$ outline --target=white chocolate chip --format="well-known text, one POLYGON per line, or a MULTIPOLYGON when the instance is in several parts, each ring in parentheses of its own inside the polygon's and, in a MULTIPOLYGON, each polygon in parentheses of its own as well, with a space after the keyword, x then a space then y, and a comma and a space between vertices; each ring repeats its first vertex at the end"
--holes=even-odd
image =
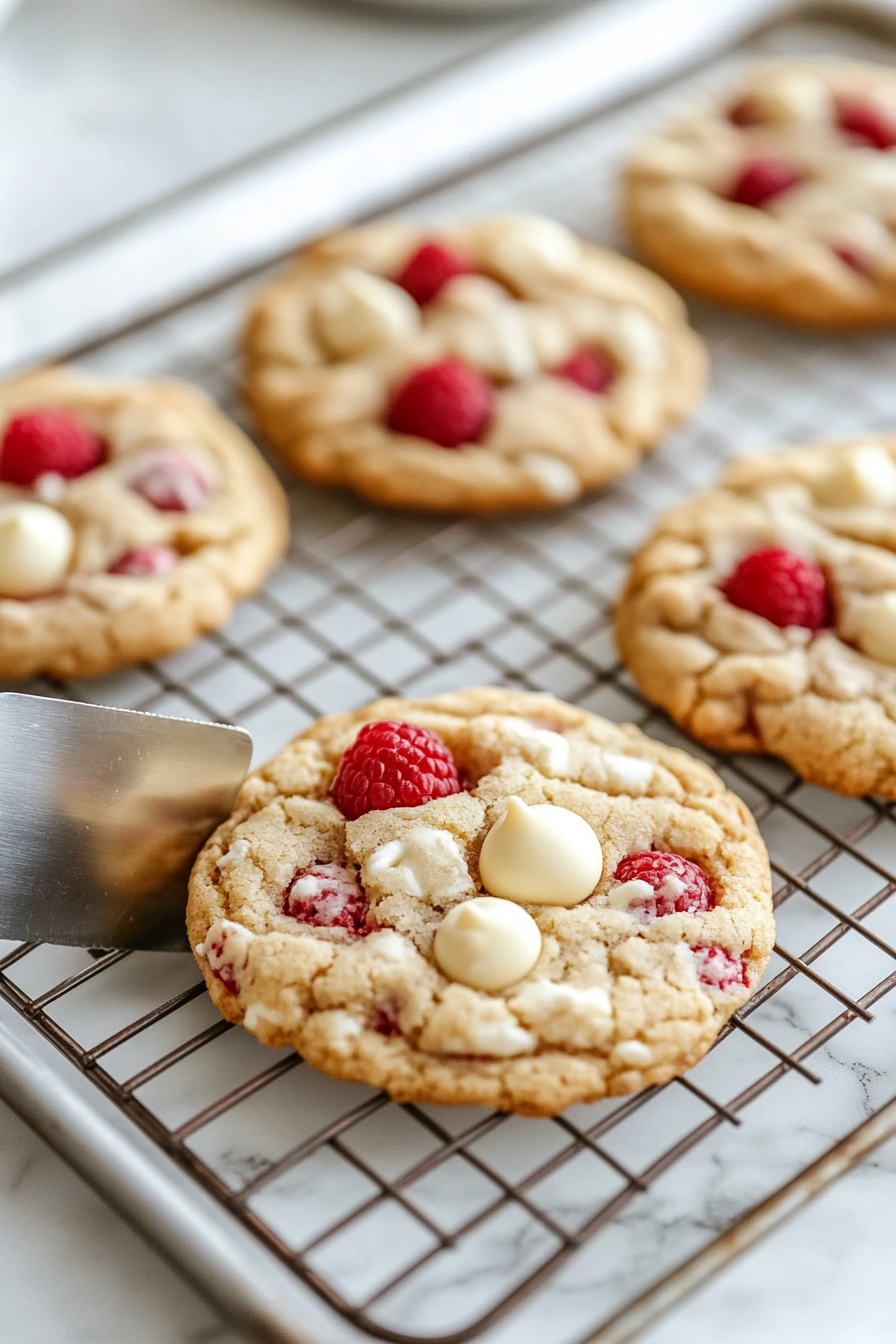
POLYGON ((831 96, 825 84, 815 76, 805 71, 790 70, 777 72, 766 77, 763 87, 750 97, 750 102, 755 104, 763 122, 770 122, 785 125, 800 122, 823 123, 831 118, 831 96))
POLYGON ((228 850, 220 856, 217 862, 217 867, 220 869, 245 859, 250 854, 250 847, 248 841, 243 838, 236 839, 228 850))
POLYGON ((653 1055, 649 1046, 639 1040, 629 1040, 618 1043, 612 1053, 611 1062, 627 1068, 643 1069, 649 1066, 653 1061, 653 1055))
POLYGON ((60 473, 48 472, 41 475, 35 480, 33 488, 36 496, 41 502, 51 505, 57 505, 62 499, 66 492, 66 479, 60 473))
POLYGON ((456 840, 451 834, 433 827, 421 825, 412 829, 401 839, 390 841, 376 849, 363 864, 362 882, 367 885, 391 869, 400 872, 404 889, 408 895, 429 900, 435 898, 456 898, 474 890, 472 880, 456 840))
POLYGON ((560 276, 572 273, 581 261, 581 244, 571 231, 556 221, 536 216, 518 216, 507 221, 507 227, 496 244, 493 255, 493 261, 497 268, 512 276, 530 273, 534 270, 560 276))
POLYGON ((544 980, 538 980, 526 986, 511 1002, 511 1011, 547 1042, 581 1050, 600 1048, 607 1040, 612 1027, 612 1005, 608 991, 598 986, 580 987, 544 980))
POLYGON ((436 930, 433 949, 436 962, 448 978, 472 988, 492 992, 501 990, 525 977, 537 963, 541 950, 541 933, 531 916, 517 905, 492 897, 477 897, 453 907, 436 930))
POLYGON ((633 904, 640 904, 653 898, 655 893, 650 884, 640 879, 634 879, 609 889, 607 895, 608 904, 611 908, 622 911, 628 911, 633 904))
POLYGON ((870 598, 859 615, 857 641, 861 651, 869 657, 887 665, 896 666, 896 591, 889 591, 870 598))
POLYGON ((535 1045, 535 1037, 508 1016, 494 1021, 488 1019, 470 1022, 461 1033, 445 1039, 441 1048, 444 1054, 502 1057, 510 1057, 529 1052, 535 1045))
POLYGON ((15 502, 0 507, 0 595, 15 598, 35 597, 57 589, 67 574, 74 548, 74 532, 69 522, 63 515, 43 504, 31 502, 15 502))
POLYGON ((367 949, 375 949, 376 957, 396 963, 400 963, 416 957, 415 949, 399 934, 393 930, 385 929, 369 935, 367 941, 367 949))
POLYGON ((838 456, 834 464, 816 485, 815 494, 819 502, 830 507, 848 507, 870 505, 886 508, 896 502, 896 464, 884 445, 873 443, 856 446, 847 454, 838 456))
POLYGON ((614 334, 614 345, 628 367, 644 375, 655 376, 665 371, 667 360, 666 347, 660 330, 654 321, 640 309, 633 307, 624 307, 618 312, 614 334))
POLYGON ((500 353, 503 375, 518 381, 533 377, 539 370, 538 362, 519 306, 508 304, 494 310, 490 315, 489 320, 500 353))
POLYGON ((607 770, 608 780, 611 785, 630 793, 643 793, 652 781, 654 773, 654 766, 652 762, 622 754, 603 752, 603 762, 607 770))
POLYGON ((678 877, 672 873, 668 873, 664 878, 657 890, 657 896, 663 898, 667 898, 674 901, 684 894, 686 890, 686 884, 678 877))
POLYGON ((439 292, 434 301, 436 307, 478 314, 489 313, 498 307, 509 304, 511 296, 506 288, 498 283, 484 276, 474 275, 459 275, 450 280, 439 292))
POLYGON ((337 356, 351 356, 378 344, 412 337, 419 330, 420 320, 419 311, 413 299, 401 288, 390 281, 363 271, 349 268, 336 275, 321 288, 315 304, 315 314, 318 330, 328 349, 337 356))
POLYGON ((593 830, 583 818, 568 809, 548 804, 528 806, 518 797, 510 797, 504 813, 487 834, 480 855, 480 873, 483 883, 490 892, 512 901, 571 908, 592 894, 601 874, 603 861, 600 843, 593 830))
POLYGON ((579 477, 570 464, 558 457, 544 453, 525 453, 519 459, 519 466, 527 475, 535 479, 549 497, 558 502, 568 502, 579 497, 583 491, 579 477))
POLYGON ((550 730, 537 728, 524 720, 509 716, 500 716, 500 721, 505 731, 518 741, 533 764, 545 774, 554 775, 561 774, 567 769, 569 760, 569 742, 563 735, 550 730))

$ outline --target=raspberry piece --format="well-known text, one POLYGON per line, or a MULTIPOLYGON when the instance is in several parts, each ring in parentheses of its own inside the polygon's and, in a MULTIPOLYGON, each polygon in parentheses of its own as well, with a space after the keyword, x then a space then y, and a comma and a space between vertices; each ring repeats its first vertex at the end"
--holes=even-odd
POLYGON ((400 1005, 394 1000, 390 1000, 378 1008, 369 1023, 370 1029, 387 1038, 393 1038, 403 1035, 399 1020, 400 1005))
POLYGON ((621 861, 616 870, 613 880, 620 885, 633 881, 642 881, 652 888, 656 896, 638 902, 629 909, 643 922, 674 913, 702 913, 714 908, 715 898, 706 875, 697 864, 676 854, 657 851, 648 851, 628 856, 621 861))
POLYGON ((832 245, 831 250, 844 264, 858 274, 867 277, 872 273, 867 257, 857 245, 847 241, 832 245))
POLYGON ((223 927, 216 938, 207 937, 204 949, 209 968, 228 993, 235 995, 240 992, 239 977, 246 964, 246 950, 239 942, 230 928, 223 927))
POLYGON ((731 189, 729 198, 732 202, 760 209, 773 199, 803 182, 805 177, 802 171, 786 161, 772 157, 756 158, 746 164, 731 189))
POLYGON ((882 108, 865 99, 845 97, 839 101, 837 111, 837 122, 839 129, 852 138, 866 145, 882 151, 896 146, 896 124, 882 108))
POLYGON ((586 391, 596 394, 602 394, 608 390, 615 378, 615 368, 607 356, 598 351, 583 349, 577 351, 562 364, 553 370, 554 376, 570 381, 586 391))
POLYGON ((763 617, 779 627, 798 626, 813 630, 821 629, 830 623, 830 605, 825 577, 819 566, 812 561, 785 548, 769 547, 756 550, 742 559, 722 586, 722 592, 733 605, 763 617))
POLYGON ((458 276, 473 273, 474 269, 468 261, 448 246, 437 241, 429 241, 422 244, 407 261, 401 271, 394 278, 394 282, 402 288, 421 306, 430 302, 450 280, 458 276))
POLYGON ((388 424, 393 431, 426 439, 445 448, 456 448, 462 444, 476 442, 484 435, 491 417, 493 396, 491 386, 480 373, 459 361, 447 359, 418 370, 410 376, 394 395, 388 415, 388 424))
POLYGON ((751 127, 762 122, 760 110, 754 98, 747 95, 731 106, 728 111, 728 119, 730 123, 739 128, 751 127))
POLYGON ((416 807, 428 801, 461 792, 461 788, 456 765, 447 747, 435 733, 412 724, 385 721, 365 724, 342 758, 332 788, 333 799, 346 818, 352 821, 372 810, 383 810, 395 807, 416 807))
POLYGON ((743 958, 718 945, 698 945, 691 948, 695 961, 697 975, 700 983, 723 994, 731 994, 738 993, 748 986, 747 970, 743 958))
POLYGON ((139 577, 146 577, 167 574, 174 570, 179 563, 180 557, 172 548, 162 545, 147 545, 125 553, 118 557, 108 569, 111 574, 139 577))
POLYGON ((128 481, 129 487, 160 511, 192 513, 204 508, 214 493, 214 482, 208 467, 177 448, 161 449, 145 458, 128 481))
POLYGON ((31 486, 40 477, 49 473, 69 479, 82 475, 100 465, 104 457, 103 443, 75 414, 58 408, 22 412, 8 422, 0 447, 0 479, 16 485, 31 486))
POLYGON ((284 891, 283 902, 283 913, 303 923, 318 927, 339 927, 359 935, 367 932, 367 901, 354 873, 337 864, 315 864, 297 871, 284 891))

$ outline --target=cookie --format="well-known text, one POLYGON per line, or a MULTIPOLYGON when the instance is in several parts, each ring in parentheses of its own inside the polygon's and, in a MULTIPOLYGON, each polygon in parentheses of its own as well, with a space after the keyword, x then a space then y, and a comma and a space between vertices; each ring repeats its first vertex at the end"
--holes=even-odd
POLYGON ((837 330, 894 322, 896 314, 896 72, 882 66, 837 60, 811 60, 764 65, 748 70, 737 85, 708 98, 647 141, 633 156, 625 176, 625 213, 631 237, 640 253, 675 283, 720 301, 800 323, 837 330))
POLYGON ((299 254, 290 270, 255 297, 245 335, 245 394, 259 429, 293 470, 313 482, 350 487, 378 504, 411 509, 481 513, 557 506, 608 483, 629 470, 693 409, 704 387, 704 346, 687 325, 683 303, 663 282, 624 257, 581 241, 559 223, 536 217, 492 217, 434 232, 408 223, 388 221, 327 236, 299 254))
POLYGON ((190 879, 188 934, 213 1000, 224 1016, 273 1046, 293 1045, 309 1063, 334 1076, 383 1087, 399 1102, 484 1105, 534 1116, 665 1082, 695 1063, 758 983, 774 945, 768 858, 751 814, 710 769, 683 753, 545 695, 479 688, 418 702, 395 698, 318 721, 247 779, 232 815, 206 843, 190 879))
POLYGON ((22 678, 46 672, 59 678, 104 674, 137 661, 166 655, 228 622, 236 599, 255 590, 286 549, 288 521, 284 492, 249 440, 199 392, 183 383, 92 379, 63 368, 50 368, 0 385, 0 676, 22 678))
POLYGON ((716 748, 781 755, 802 778, 848 795, 874 794, 896 797, 896 436, 872 440, 860 439, 771 454, 745 456, 727 468, 717 489, 676 506, 661 518, 652 537, 635 557, 616 615, 616 638, 623 658, 645 695, 696 737, 716 748))

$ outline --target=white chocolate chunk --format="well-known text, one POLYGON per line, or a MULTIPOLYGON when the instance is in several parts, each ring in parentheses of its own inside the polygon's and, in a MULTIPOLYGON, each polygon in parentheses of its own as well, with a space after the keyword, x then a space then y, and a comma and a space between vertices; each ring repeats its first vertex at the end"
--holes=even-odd
POLYGON ((541 933, 531 916, 517 905, 492 897, 476 897, 454 907, 445 917, 436 932, 433 950, 437 964, 448 978, 472 988, 491 992, 501 990, 525 977, 537 963, 541 950, 541 933))
POLYGON ((328 349, 337 356, 352 356, 375 345, 413 336, 420 326, 419 310, 413 299, 401 288, 390 281, 358 269, 348 268, 327 282, 320 290, 315 305, 317 328, 328 349))
POLYGON ((519 797, 510 797, 504 813, 487 834, 480 855, 480 873, 483 883, 490 892, 512 901, 571 908, 591 895, 601 875, 603 859, 600 843, 593 830, 583 818, 568 809, 545 803, 529 807, 519 797))
POLYGON ((749 100, 756 105, 761 121, 784 125, 798 123, 820 123, 831 119, 831 96, 825 84, 814 75, 804 71, 781 71, 767 77, 767 82, 749 100))
POLYGON ((896 591, 890 591, 878 595, 869 599, 859 617, 857 640, 860 650, 871 658, 891 666, 896 666, 896 591))
POLYGON ((524 749, 527 756, 535 766, 546 774, 555 775, 566 771, 569 759, 569 743, 564 736, 551 730, 536 728, 525 720, 509 716, 500 716, 500 720, 506 732, 517 740, 524 749))
POLYGON ((247 964, 249 949, 255 935, 243 925, 223 918, 212 924, 207 933, 204 943, 196 945, 195 950, 198 956, 205 958, 211 971, 233 992, 240 992, 240 978, 247 964))
POLYGON ((661 331, 655 322, 639 308, 625 307, 618 312, 616 330, 614 334, 614 345, 628 366, 639 373, 652 376, 657 375, 665 370, 667 361, 666 347, 661 331))
POLYGON ((485 1019, 468 1023, 463 1030, 445 1039, 440 1052, 445 1054, 500 1057, 511 1057, 529 1052, 535 1045, 535 1037, 506 1015, 496 1020, 485 1019))
POLYGON ((366 886, 391 869, 400 870, 405 891, 411 896, 428 900, 435 898, 456 898, 474 890, 472 880, 456 840, 451 834, 433 827, 421 825, 412 829, 401 839, 391 841, 381 846, 370 855, 363 866, 362 881, 366 886))
POLYGON ((526 453, 519 458, 519 465, 525 474, 535 479, 552 499, 562 503, 578 498, 582 492, 582 487, 579 477, 570 464, 558 457, 545 453, 526 453))
POLYGON ((650 884, 640 879, 634 879, 609 889, 607 894, 608 904, 615 910, 628 911, 633 904, 640 904, 654 897, 654 891, 650 884))
POLYGON ((839 456, 833 466, 817 484, 815 494, 819 502, 830 507, 851 507, 865 505, 875 505, 885 508, 896 502, 896 464, 882 444, 869 443, 857 446, 846 455, 839 456))
POLYGON ((493 259, 498 268, 511 275, 530 273, 534 270, 555 275, 565 275, 574 271, 581 259, 581 244, 571 231, 556 221, 536 216, 517 216, 509 220, 507 229, 495 246, 493 259))
POLYGON ((0 596, 15 598, 35 597, 57 589, 67 574, 74 548, 74 532, 68 520, 61 514, 44 504, 31 502, 15 502, 0 507, 0 596))
POLYGON ((609 781, 612 785, 625 791, 641 793, 649 786, 654 774, 654 766, 652 762, 622 754, 603 752, 603 761, 606 768, 609 781))
POLYGON ((57 505, 66 493, 67 479, 57 472, 45 472, 35 480, 33 487, 35 495, 41 502, 51 505, 57 505))
POLYGON ((642 1069, 649 1066, 653 1061, 653 1055, 649 1046, 639 1040, 629 1040, 618 1043, 612 1053, 612 1063, 626 1067, 642 1069))
POLYGON ((533 377, 539 370, 538 362, 520 308, 516 305, 507 304, 493 310, 488 319, 495 336, 502 362, 504 375, 518 381, 533 377))
POLYGON ((248 841, 243 838, 236 839, 228 850, 220 856, 217 862, 217 867, 220 869, 245 859, 250 854, 250 847, 248 841))
POLYGON ((613 1026, 611 998, 607 990, 598 986, 580 987, 544 980, 537 980, 523 988, 510 1004, 513 1013, 545 1041, 574 1049, 597 1049, 606 1043, 613 1026))

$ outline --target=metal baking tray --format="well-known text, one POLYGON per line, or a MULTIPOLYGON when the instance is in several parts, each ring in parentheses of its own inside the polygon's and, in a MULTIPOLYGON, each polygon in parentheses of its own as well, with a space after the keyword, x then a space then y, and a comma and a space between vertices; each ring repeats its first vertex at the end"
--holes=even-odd
MULTIPOLYGON (((289 1051, 270 1051, 217 1018, 191 959, 177 955, 102 953, 8 944, 0 948, 0 1093, 235 1323, 263 1340, 308 1344, 365 1340, 563 1344, 625 1341, 895 1131, 896 821, 891 803, 841 798, 802 783, 779 761, 704 753, 757 815, 774 861, 779 944, 763 985, 696 1069, 662 1089, 571 1110, 554 1120, 527 1120, 471 1109, 395 1105, 371 1089, 327 1080, 289 1051)), ((251 731, 261 760, 314 717, 389 693, 425 695, 466 684, 491 683, 548 691, 696 750, 641 700, 616 660, 607 622, 628 554, 664 505, 713 479, 723 458, 747 448, 894 426, 896 333, 839 338, 788 330, 695 303, 691 311, 713 354, 712 388, 694 419, 616 488, 557 513, 476 521, 387 514, 343 495, 289 483, 294 525, 289 556, 260 595, 242 604, 229 627, 174 656, 103 680, 29 683, 23 689, 172 714, 237 722, 251 731)), ((460 140, 452 140, 432 188, 433 169, 377 190, 414 217, 433 219, 495 209, 539 209, 615 246, 615 174, 631 142, 690 92, 764 53, 829 52, 896 60, 896 26, 887 7, 816 16, 745 5, 674 45, 664 66, 649 32, 640 45, 623 39, 624 6, 605 4, 540 27, 554 60, 587 16, 609 51, 628 52, 626 75, 599 92, 586 116, 579 86, 539 124, 468 146, 468 169, 457 173, 460 140)), ((109 373, 174 374, 199 382, 235 416, 235 341, 245 295, 281 244, 261 220, 253 247, 240 231, 267 197, 250 168, 227 181, 228 199, 241 202, 233 253, 193 269, 186 298, 161 290, 154 310, 143 272, 126 295, 107 283, 70 327, 72 293, 96 293, 161 221, 125 222, 120 239, 88 240, 0 291, 0 313, 23 318, 9 363, 74 344, 86 367, 109 373), (61 282, 55 310, 45 308, 54 275, 61 282)), ((208 198, 181 223, 186 241, 176 266, 180 283, 208 198)), ((641 24, 647 10, 680 26, 686 3, 629 5, 641 24)), ((277 224, 293 241, 321 222, 312 212, 277 224)), ((492 57, 509 82, 532 77, 503 50, 492 57)), ((360 217, 372 206, 366 177, 344 210, 360 217)))

